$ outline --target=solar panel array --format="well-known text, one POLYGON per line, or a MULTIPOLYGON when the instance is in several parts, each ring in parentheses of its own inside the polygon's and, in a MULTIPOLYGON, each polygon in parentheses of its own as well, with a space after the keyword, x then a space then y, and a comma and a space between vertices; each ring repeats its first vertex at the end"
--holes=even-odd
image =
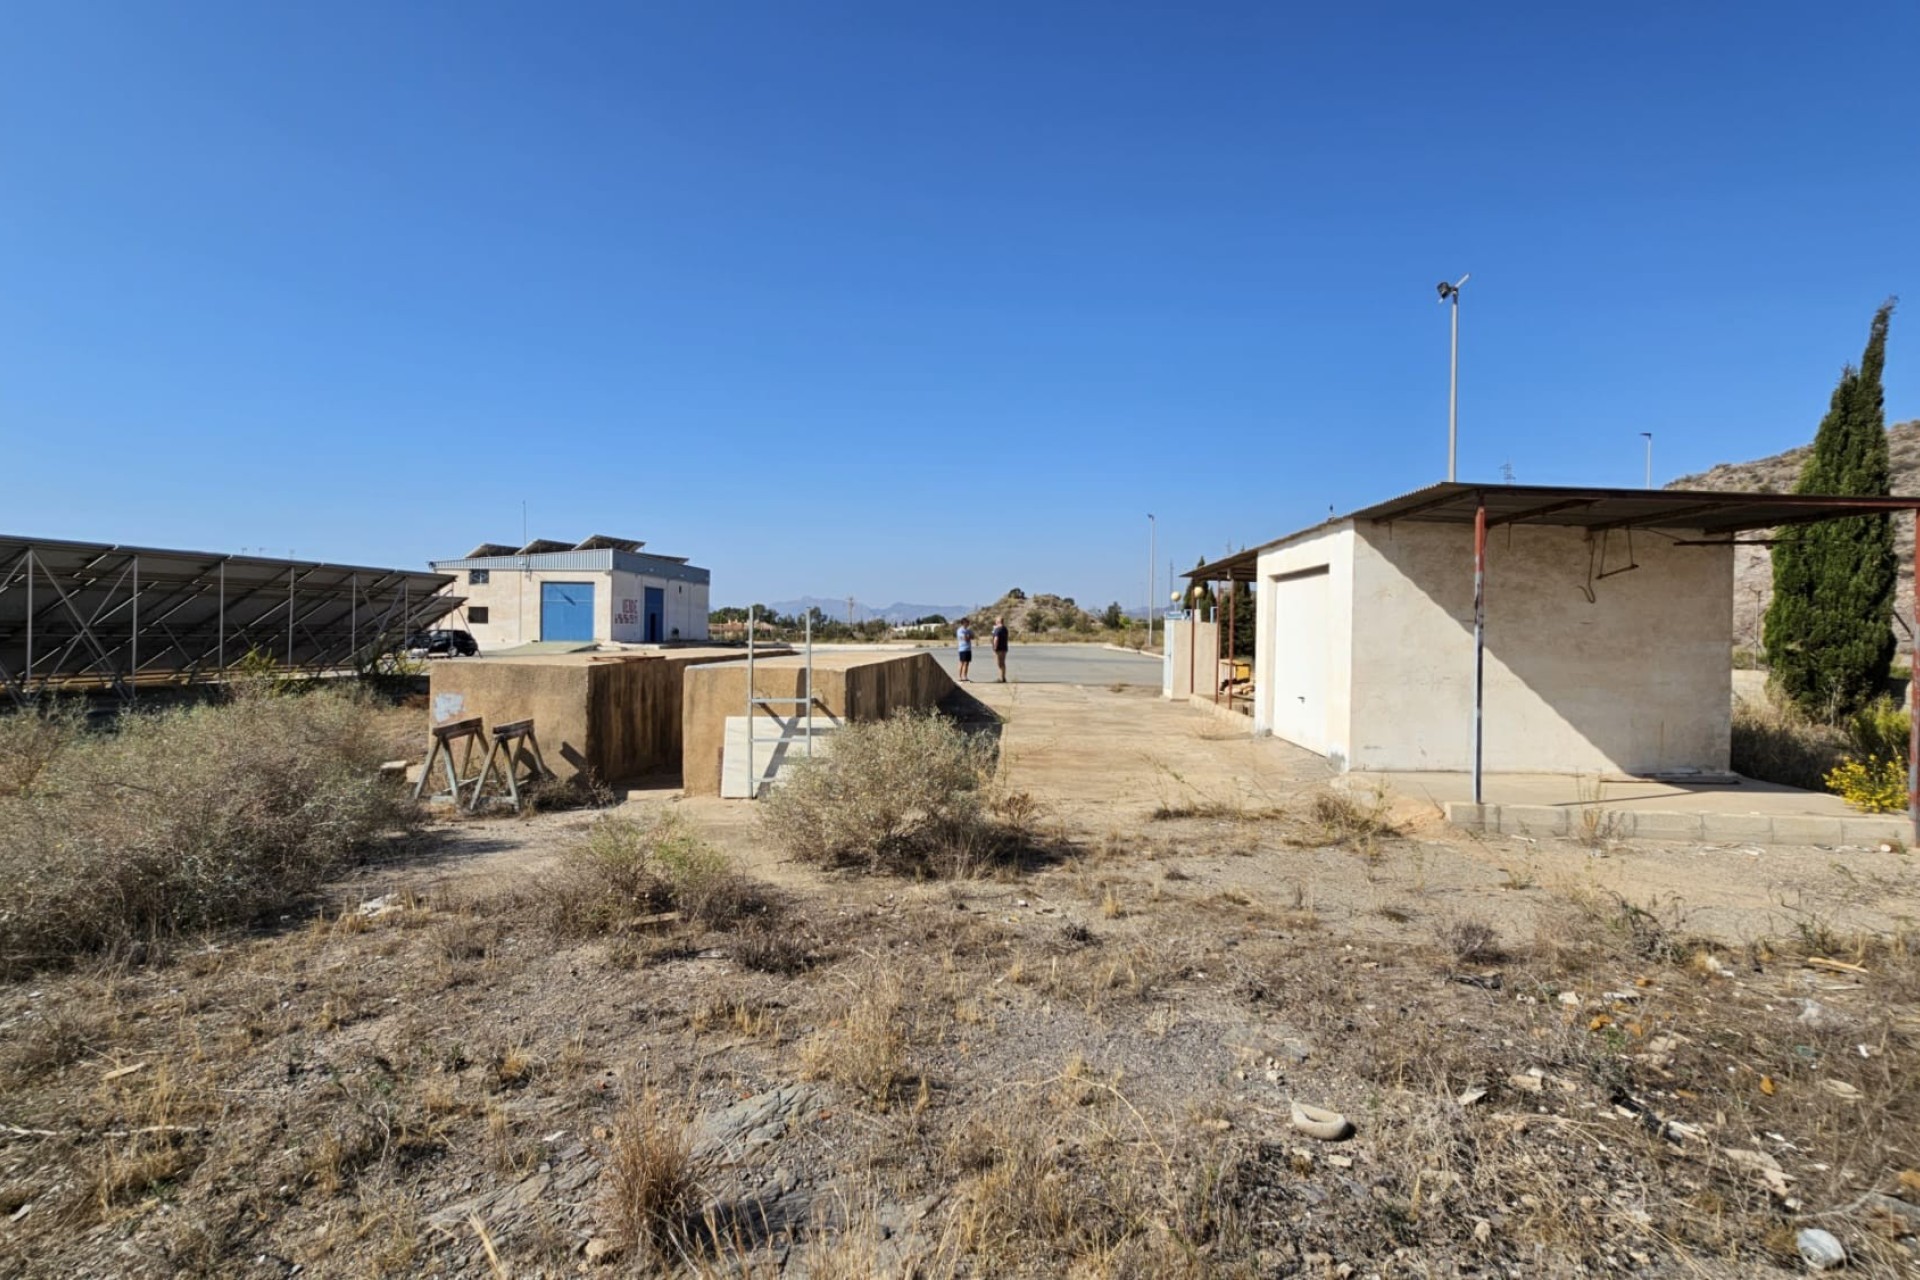
POLYGON ((463 601, 442 591, 455 580, 446 574, 188 551, 0 536, 0 684, 15 703, 51 690, 109 688, 130 696, 140 687, 217 679, 249 655, 289 671, 335 671, 369 667, 397 649, 409 632, 442 618, 463 601))

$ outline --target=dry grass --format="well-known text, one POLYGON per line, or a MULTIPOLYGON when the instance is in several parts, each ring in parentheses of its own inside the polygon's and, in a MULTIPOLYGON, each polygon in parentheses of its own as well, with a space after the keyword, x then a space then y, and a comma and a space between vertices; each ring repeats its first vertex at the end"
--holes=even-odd
POLYGON ((0 876, 8 884, 8 900, 0 912, 0 973, 62 964, 85 953, 130 948, 150 949, 180 933, 284 911, 390 831, 412 821, 412 803, 377 770, 391 750, 390 712, 366 698, 322 689, 299 696, 249 693, 223 705, 122 716, 108 732, 85 732, 75 714, 0 716, 0 876))
POLYGON ((908 1039, 901 982, 894 974, 872 973, 861 983, 863 990, 831 1025, 811 1036, 800 1045, 801 1070, 808 1078, 829 1080, 850 1090, 874 1110, 887 1111, 906 1075, 908 1039))
POLYGON ((655 1269, 672 1265, 686 1255, 697 1233, 702 1202, 701 1171, 694 1158, 692 1141, 685 1115, 668 1106, 658 1091, 649 1088, 623 1105, 613 1120, 606 1143, 601 1186, 603 1212, 618 1242, 639 1263, 655 1269))
POLYGON ((1777 703, 1770 698, 1758 703, 1744 699, 1736 700, 1733 711, 1730 765, 1734 772, 1757 780, 1823 792, 1826 775, 1842 761, 1848 751, 1848 738, 1843 729, 1814 722, 1790 706, 1777 703))
POLYGON ((644 820, 610 815, 599 819, 563 850, 559 869, 543 881, 537 896, 547 928, 558 938, 594 937, 656 927, 660 917, 670 912, 712 929, 727 929, 752 920, 769 927, 779 914, 779 901, 770 889, 737 873, 726 859, 671 814, 661 813, 644 820))

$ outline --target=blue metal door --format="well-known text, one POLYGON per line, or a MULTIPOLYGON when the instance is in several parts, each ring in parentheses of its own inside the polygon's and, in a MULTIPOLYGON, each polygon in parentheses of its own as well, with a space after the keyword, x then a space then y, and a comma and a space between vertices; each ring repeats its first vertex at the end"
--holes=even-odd
POLYGON ((664 635, 664 588, 646 587, 644 591, 644 634, 646 643, 661 643, 664 635))
POLYGON ((541 641, 590 641, 594 639, 594 585, 589 582, 546 582, 542 584, 541 603, 540 637, 541 641))

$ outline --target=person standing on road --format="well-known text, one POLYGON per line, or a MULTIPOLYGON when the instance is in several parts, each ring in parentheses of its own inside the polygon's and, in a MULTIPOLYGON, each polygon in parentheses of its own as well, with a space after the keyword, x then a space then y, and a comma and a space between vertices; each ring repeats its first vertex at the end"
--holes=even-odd
POLYGON ((990 634, 990 641, 998 669, 998 680, 1002 683, 1007 682, 1007 659, 1009 644, 1009 632, 1003 617, 997 617, 990 634))
POLYGON ((967 619, 962 618, 956 633, 958 649, 957 654, 959 680, 968 683, 974 635, 967 619))

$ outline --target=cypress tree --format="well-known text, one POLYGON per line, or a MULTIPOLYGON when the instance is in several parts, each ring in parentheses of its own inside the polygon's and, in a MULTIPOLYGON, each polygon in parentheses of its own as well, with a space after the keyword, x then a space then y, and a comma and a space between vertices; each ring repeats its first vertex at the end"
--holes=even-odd
MULTIPOLYGON (((1764 642, 1776 685, 1794 702, 1812 715, 1830 719, 1849 714, 1876 696, 1885 685, 1896 647, 1891 625, 1897 574, 1890 517, 1876 514, 1780 529, 1773 555, 1774 594, 1765 619, 1764 642)), ((1794 491, 1801 494, 1884 496, 1890 492, 1890 459, 1884 420, 1882 380, 1888 324, 1894 303, 1891 299, 1876 312, 1860 365, 1845 367, 1794 491)))

